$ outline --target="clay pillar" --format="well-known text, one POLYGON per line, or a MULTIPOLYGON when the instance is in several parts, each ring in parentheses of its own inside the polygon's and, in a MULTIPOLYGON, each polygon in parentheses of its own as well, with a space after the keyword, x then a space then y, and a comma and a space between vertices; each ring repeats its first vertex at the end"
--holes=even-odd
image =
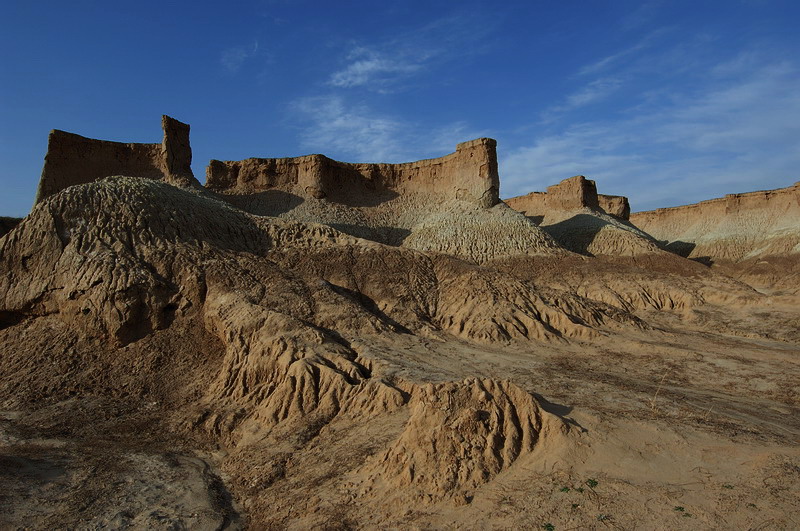
POLYGON ((163 138, 162 145, 163 170, 166 178, 173 177, 195 179, 191 168, 192 154, 189 139, 190 126, 163 114, 162 119, 163 138))

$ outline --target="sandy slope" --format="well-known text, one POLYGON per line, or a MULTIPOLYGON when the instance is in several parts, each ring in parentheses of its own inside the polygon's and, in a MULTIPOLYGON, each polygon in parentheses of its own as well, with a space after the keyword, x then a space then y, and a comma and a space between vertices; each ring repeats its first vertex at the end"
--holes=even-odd
POLYGON ((68 189, 38 204, 27 218, 0 241, 0 445, 3 523, 34 528, 355 528, 362 527, 557 528, 795 528, 800 507, 800 374, 797 302, 794 296, 770 297, 696 263, 661 251, 605 258, 575 255, 559 247, 536 227, 502 209, 462 218, 465 226, 487 227, 495 242, 473 256, 486 237, 467 239, 458 258, 440 253, 458 245, 435 218, 412 231, 410 244, 391 246, 346 234, 327 225, 255 215, 205 192, 137 179, 116 178, 68 189), (514 252, 520 237, 541 243, 546 252, 514 252), (508 235, 490 227, 516 226, 508 235))

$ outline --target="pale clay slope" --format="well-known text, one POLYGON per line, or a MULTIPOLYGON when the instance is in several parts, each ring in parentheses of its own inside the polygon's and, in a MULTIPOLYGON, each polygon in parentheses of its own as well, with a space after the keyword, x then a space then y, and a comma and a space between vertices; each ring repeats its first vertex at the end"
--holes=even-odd
MULTIPOLYGON (((611 514, 619 525, 673 526, 674 505, 688 505, 701 526, 722 526, 725 518, 749 527, 767 519, 788 528, 798 503, 787 495, 799 486, 800 458, 787 440, 800 434, 791 414, 797 407, 796 344, 730 338, 722 348, 701 329, 713 302, 745 301, 762 306, 765 298, 696 264, 664 261, 657 252, 648 266, 635 257, 616 264, 565 253, 522 218, 502 207, 471 217, 466 206, 449 206, 465 213, 459 223, 498 235, 508 226, 545 252, 526 256, 500 240, 488 246, 478 238, 466 240, 464 256, 489 265, 487 269, 434 252, 452 250, 452 238, 442 237, 436 216, 416 218, 408 245, 393 247, 350 236, 328 226, 247 214, 206 193, 138 179, 115 178, 67 189, 36 206, 29 218, 0 241, 0 338, 2 346, 2 408, 26 410, 32 404, 48 404, 37 417, 17 417, 11 427, 42 430, 67 441, 93 441, 101 449, 118 433, 119 453, 140 436, 151 452, 177 445, 181 456, 195 454, 218 469, 236 504, 218 502, 227 491, 201 483, 193 502, 154 498, 186 509, 162 512, 164 525, 199 525, 202 510, 210 525, 268 527, 443 525, 537 527, 550 520, 561 526, 598 526, 597 514, 611 514), (728 379, 737 398, 723 394, 716 414, 706 412, 704 382, 728 379), (722 482, 733 482, 745 500, 770 500, 753 514, 725 498, 722 482), (706 456, 704 448, 721 447, 732 455, 752 459, 746 470, 706 456), (580 487, 592 475, 602 482, 585 495, 561 500, 561 486, 580 487), (693 316, 683 337, 670 328, 671 315, 693 316), (639 309, 678 310, 684 314, 648 313, 656 328, 631 313, 639 309), (706 489, 675 497, 675 483, 704 484, 706 489), (682 462, 653 452, 647 444, 689 456, 682 462), (579 407, 575 412, 532 395, 531 390, 579 407), (67 396, 98 397, 66 411, 67 396), (610 284, 615 266, 634 276, 610 284), (646 405, 657 389, 666 402, 646 405), (747 370, 773 378, 758 384, 747 370), (751 434, 729 441, 731 429, 751 434)), ((113 486, 126 510, 114 512, 100 497, 83 490, 84 509, 70 506, 34 518, 40 527, 70 527, 79 513, 94 518, 92 525, 153 525, 152 517, 133 493, 113 486)), ((3 446, 20 457, 32 447, 22 439, 3 446)), ((154 465, 152 484, 168 483, 171 473, 154 465)), ((68 465, 94 482, 97 467, 68 465)), ((732 320, 730 331, 743 335, 732 320)))
POLYGON ((632 221, 655 237, 674 247, 676 251, 685 256, 722 260, 739 261, 766 256, 794 254, 800 252, 800 182, 790 187, 770 191, 736 194, 691 205, 633 214, 632 221))

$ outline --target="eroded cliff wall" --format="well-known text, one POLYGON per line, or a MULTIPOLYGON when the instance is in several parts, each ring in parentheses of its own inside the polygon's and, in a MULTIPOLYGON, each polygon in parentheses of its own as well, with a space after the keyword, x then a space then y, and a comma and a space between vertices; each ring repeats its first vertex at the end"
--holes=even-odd
POLYGON ((181 184, 195 180, 191 168, 191 150, 189 142, 189 126, 167 116, 162 116, 163 139, 161 143, 126 143, 98 140, 59 130, 51 130, 48 140, 48 148, 36 198, 36 203, 72 185, 89 183, 114 175, 121 175, 165 180, 181 184))
POLYGON ((211 161, 206 172, 206 188, 227 194, 251 194, 278 189, 303 196, 342 202, 347 202, 356 197, 418 193, 467 201, 487 208, 499 203, 499 183, 496 152, 496 141, 485 137, 456 145, 456 152, 439 158, 399 164, 371 163, 348 163, 336 161, 322 155, 311 155, 293 158, 253 158, 240 161, 211 161))
POLYGON ((613 216, 627 220, 631 211, 626 197, 598 194, 595 181, 587 179, 581 175, 563 180, 559 184, 548 187, 546 192, 535 192, 505 200, 509 206, 531 217, 544 216, 546 211, 552 210, 569 211, 584 208, 599 209, 613 216))
POLYGON ((737 261, 753 257, 794 254, 800 252, 800 182, 786 188, 738 194, 730 194, 725 197, 679 207, 659 209, 631 214, 631 221, 657 239, 665 243, 668 249, 687 257, 737 261))
POLYGON ((598 194, 598 203, 600 208, 607 213, 618 218, 626 220, 630 219, 630 205, 627 197, 602 194, 598 194))
POLYGON ((627 222, 630 210, 626 197, 597 194, 596 182, 579 175, 567 179, 547 188, 547 192, 536 192, 504 200, 507 205, 533 220, 562 246, 571 251, 586 255, 637 256, 661 252, 651 237, 627 222))

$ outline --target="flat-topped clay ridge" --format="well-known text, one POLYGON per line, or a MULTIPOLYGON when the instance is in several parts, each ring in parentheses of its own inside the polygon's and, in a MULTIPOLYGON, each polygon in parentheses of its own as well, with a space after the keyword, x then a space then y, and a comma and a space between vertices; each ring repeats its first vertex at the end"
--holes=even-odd
POLYGON ((581 174, 564 180, 557 184, 548 187, 546 192, 534 192, 504 200, 510 207, 529 216, 536 216, 541 215, 543 211, 550 210, 570 211, 585 208, 600 210, 616 217, 627 219, 630 213, 630 209, 627 197, 598 194, 595 181, 587 179, 581 174))
POLYGON ((800 181, 791 186, 779 189, 733 194, 684 206, 665 208, 635 213, 631 217, 631 221, 656 238, 664 242, 676 252, 685 256, 709 258, 713 260, 724 259, 735 261, 756 256, 776 255, 797 252, 797 246, 800 242, 800 181))
POLYGON ((70 186, 93 182, 109 176, 118 175, 166 180, 177 183, 195 182, 191 167, 192 156, 189 141, 189 125, 164 115, 162 119, 163 139, 161 143, 126 143, 93 139, 60 130, 52 130, 49 135, 47 152, 36 198, 36 203, 70 186))
POLYGON ((206 173, 206 188, 224 194, 250 194, 278 188, 289 188, 293 193, 318 199, 327 198, 335 200, 353 194, 395 193, 399 195, 409 193, 424 193, 472 202, 484 207, 490 207, 498 203, 499 178, 497 168, 496 141, 488 138, 481 138, 458 144, 455 152, 442 157, 398 164, 378 163, 350 163, 337 161, 319 154, 290 158, 251 158, 240 161, 211 160, 206 173))
POLYGON ((588 255, 618 255, 635 256, 661 252, 652 238, 629 223, 630 208, 627 197, 598 194, 595 181, 587 179, 581 174, 564 180, 557 184, 548 187, 546 192, 535 192, 505 200, 507 205, 533 220, 562 246, 576 253, 588 255))
POLYGON ((630 216, 637 219, 645 220, 652 216, 662 216, 689 210, 701 209, 724 204, 727 210, 753 208, 760 208, 764 206, 763 201, 768 201, 776 197, 787 195, 794 195, 796 201, 800 201, 800 180, 791 186, 777 189, 728 194, 719 198, 714 198, 690 204, 671 207, 664 207, 646 211, 635 212, 630 216))

